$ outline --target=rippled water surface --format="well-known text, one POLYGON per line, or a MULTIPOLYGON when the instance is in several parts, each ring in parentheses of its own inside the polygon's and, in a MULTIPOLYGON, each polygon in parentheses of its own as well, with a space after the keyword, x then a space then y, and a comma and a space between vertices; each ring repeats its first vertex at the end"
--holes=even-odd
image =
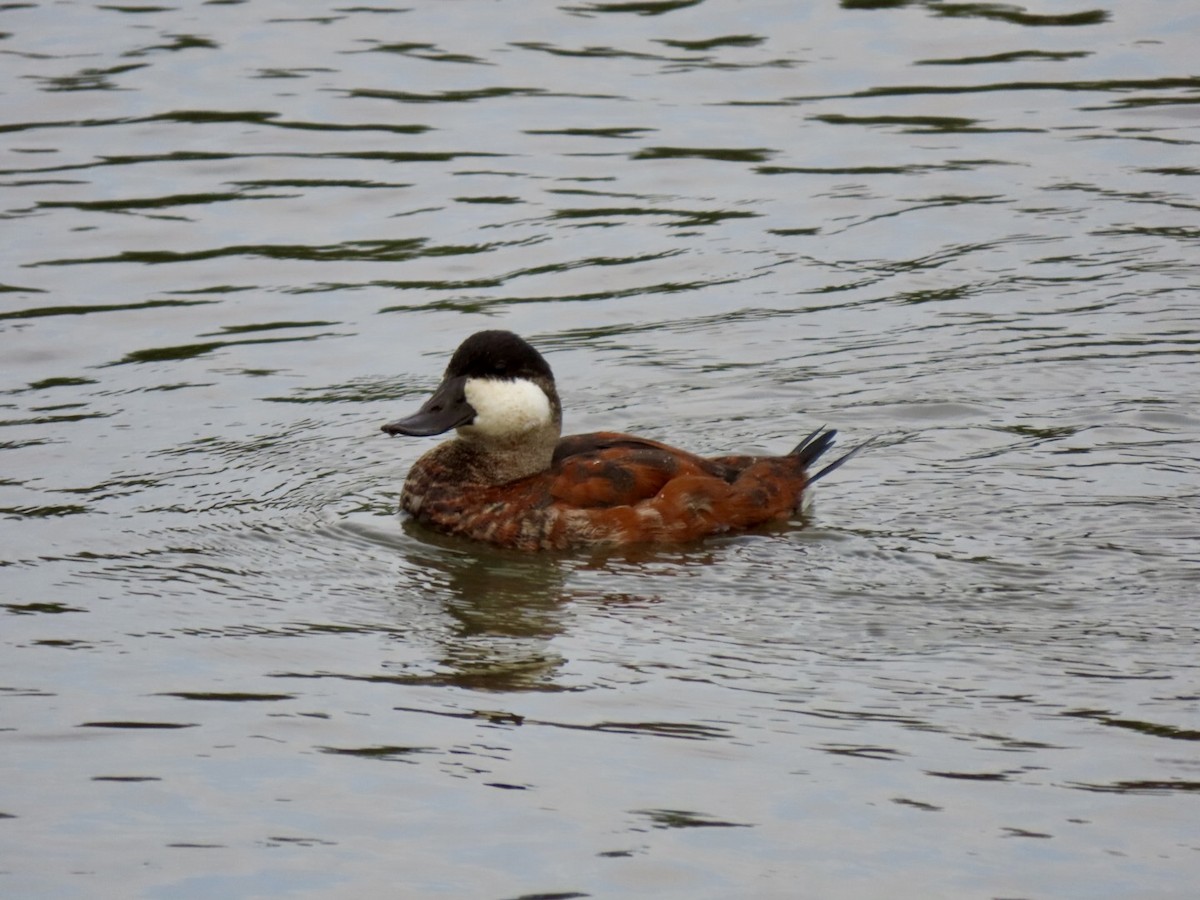
POLYGON ((350 6, 258 0, 167 5, 16 2, 0 6, 0 341, 0 747, 0 893, 14 897, 979 897, 1193 897, 1200 872, 1200 480, 1200 84, 1194 56, 1200 16, 1193 0, 1117 4, 676 0, 550 4, 496 0, 350 6), (818 424, 876 445, 819 486, 804 524, 683 548, 587 556, 521 556, 438 538, 394 518, 399 483, 429 440, 385 438, 377 426, 419 405, 461 338, 482 327, 507 327, 533 339, 556 369, 570 430, 625 429, 708 453, 783 451, 818 424))

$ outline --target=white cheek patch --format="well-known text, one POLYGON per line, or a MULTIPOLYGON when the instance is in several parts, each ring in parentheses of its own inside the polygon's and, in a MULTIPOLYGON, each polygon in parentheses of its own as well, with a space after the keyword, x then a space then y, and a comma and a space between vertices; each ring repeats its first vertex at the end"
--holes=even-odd
POLYGON ((502 438, 518 436, 551 423, 552 415, 549 398, 541 388, 532 382, 523 380, 468 379, 464 386, 465 398, 478 413, 472 423, 464 428, 487 437, 502 438))

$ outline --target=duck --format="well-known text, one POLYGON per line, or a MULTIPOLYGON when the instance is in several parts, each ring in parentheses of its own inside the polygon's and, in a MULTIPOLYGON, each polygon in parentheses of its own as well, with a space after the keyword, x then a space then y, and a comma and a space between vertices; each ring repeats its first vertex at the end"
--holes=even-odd
POLYGON ((562 407, 551 368, 538 350, 518 335, 506 330, 484 330, 471 335, 454 351, 439 386, 415 413, 380 427, 389 436, 428 437, 455 431, 455 435, 422 455, 407 474, 400 497, 400 510, 430 530, 525 552, 654 544, 684 544, 715 535, 743 532, 791 518, 800 508, 805 488, 855 456, 864 444, 811 475, 808 470, 832 445, 837 432, 821 426, 783 456, 732 455, 704 457, 653 440, 613 431, 562 436, 562 407))

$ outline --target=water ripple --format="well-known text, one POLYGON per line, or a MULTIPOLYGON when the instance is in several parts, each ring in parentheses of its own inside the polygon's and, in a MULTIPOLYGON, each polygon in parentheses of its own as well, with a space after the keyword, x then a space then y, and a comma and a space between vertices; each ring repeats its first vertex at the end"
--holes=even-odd
POLYGON ((34 0, 4 9, 3 219, 8 221, 0 312, 6 363, 0 384, 3 674, 14 888, 24 896, 71 893, 64 873, 86 871, 96 893, 378 895, 394 888, 394 847, 406 847, 405 889, 414 896, 681 895, 879 895, 1189 894, 1194 882, 1193 820, 1197 631, 1187 605, 1200 579, 1196 352, 1194 11, 1187 2, 1027 9, 1003 3, 763 2, 753 8, 688 0, 575 2, 523 16, 491 1, 299 11, 275 0, 183 6, 51 6, 34 0), (386 439, 377 426, 421 401, 465 333, 500 326, 529 336, 554 366, 569 431, 627 429, 708 454, 783 451, 819 423, 840 429, 839 446, 872 445, 814 490, 794 522, 694 546, 538 557, 462 544, 396 518, 399 485, 429 441, 386 439), (78 774, 45 792, 47 771, 78 774))

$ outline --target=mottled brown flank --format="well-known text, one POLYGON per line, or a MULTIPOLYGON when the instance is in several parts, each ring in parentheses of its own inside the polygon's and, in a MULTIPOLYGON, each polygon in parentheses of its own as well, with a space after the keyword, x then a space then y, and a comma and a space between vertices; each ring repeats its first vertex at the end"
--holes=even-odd
POLYGON ((683 542, 718 533, 741 530, 790 516, 798 506, 807 480, 802 459, 794 456, 702 458, 662 444, 622 434, 602 433, 562 438, 549 469, 505 484, 491 484, 464 471, 462 453, 453 441, 441 445, 417 461, 406 482, 400 505, 419 521, 439 531, 524 550, 552 549, 654 542, 683 542))

